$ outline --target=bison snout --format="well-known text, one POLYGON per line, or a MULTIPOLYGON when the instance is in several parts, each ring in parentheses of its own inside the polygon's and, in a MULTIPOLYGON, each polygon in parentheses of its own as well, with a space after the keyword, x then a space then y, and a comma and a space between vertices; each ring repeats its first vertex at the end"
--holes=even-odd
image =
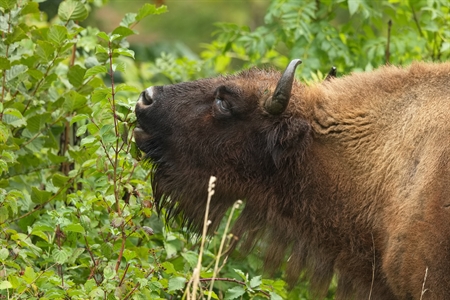
POLYGON ((153 87, 149 87, 141 93, 139 98, 138 101, 138 105, 143 106, 148 106, 153 104, 154 103, 153 94, 153 87))

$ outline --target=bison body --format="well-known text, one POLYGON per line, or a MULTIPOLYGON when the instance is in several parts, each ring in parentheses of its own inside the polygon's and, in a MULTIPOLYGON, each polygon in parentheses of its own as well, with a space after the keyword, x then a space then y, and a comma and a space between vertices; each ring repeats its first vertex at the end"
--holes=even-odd
POLYGON ((197 229, 202 225, 207 195, 207 181, 212 174, 217 177, 216 192, 211 202, 210 217, 213 229, 236 199, 244 199, 246 204, 233 230, 240 240, 241 248, 249 250, 260 238, 264 240, 265 268, 274 270, 285 263, 288 283, 294 284, 301 275, 307 278, 317 298, 324 297, 333 275, 337 274, 338 283, 336 299, 450 299, 450 64, 415 63, 408 68, 384 67, 373 72, 354 74, 309 86, 291 80, 297 63, 282 75, 278 72, 253 69, 235 75, 149 88, 142 93, 136 107, 138 126, 134 133, 137 144, 152 162, 155 169, 152 183, 157 207, 166 209, 170 217, 181 214, 191 228, 197 229))

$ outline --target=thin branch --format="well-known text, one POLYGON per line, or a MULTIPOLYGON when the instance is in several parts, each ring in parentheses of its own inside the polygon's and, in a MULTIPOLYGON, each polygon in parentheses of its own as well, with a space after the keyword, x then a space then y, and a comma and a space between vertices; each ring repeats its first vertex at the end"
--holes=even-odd
MULTIPOLYGON (((134 292, 140 287, 140 283, 138 282, 130 292, 125 296, 123 300, 125 300, 129 299, 134 292)), ((151 269, 153 270, 150 270, 148 274, 144 277, 147 278, 152 274, 154 273, 156 269, 151 269)))
POLYGON ((242 204, 242 200, 238 200, 233 206, 228 218, 224 231, 219 248, 216 259, 211 282, 208 297, 207 299, 210 300, 216 275, 218 274, 219 270, 219 266, 220 260, 225 243, 226 238, 229 227, 231 223, 231 220, 235 210, 236 209, 242 204))
POLYGON ((123 274, 121 279, 119 283, 119 287, 121 287, 125 278, 126 275, 129 267, 130 265, 131 264, 127 263, 123 274))
POLYGON ((125 247, 126 239, 127 237, 124 231, 124 229, 122 226, 122 242, 121 247, 119 252, 117 261, 115 269, 116 273, 117 272, 120 266, 120 263, 123 256, 123 254, 125 247))
POLYGON ((388 23, 388 31, 387 42, 385 54, 385 63, 388 64, 390 63, 390 44, 391 34, 392 20, 389 20, 388 23))
MULTIPOLYGON (((200 277, 200 273, 202 265, 202 257, 204 248, 204 244, 207 237, 207 230, 210 223, 209 216, 209 212, 211 199, 215 192, 214 188, 215 188, 216 177, 211 176, 209 181, 208 190, 208 195, 205 212, 202 236, 200 250, 199 252, 197 265, 193 273, 193 279, 189 282, 192 283, 193 289, 192 294, 193 300, 195 300, 200 277)), ((189 291, 188 294, 189 296, 189 291)))
POLYGON ((117 174, 119 155, 119 139, 120 137, 118 125, 118 118, 116 112, 115 94, 115 90, 113 64, 113 53, 112 48, 111 41, 109 41, 109 53, 108 51, 109 57, 110 71, 109 73, 111 81, 111 99, 109 99, 111 107, 113 114, 114 125, 116 140, 116 144, 114 149, 115 155, 114 154, 113 171, 114 192, 116 204, 116 211, 120 217, 121 213, 119 198, 119 186, 117 183, 118 174, 117 174))
POLYGON ((88 241, 86 236, 84 236, 84 237, 86 248, 91 258, 93 264, 93 268, 91 269, 90 274, 88 278, 93 278, 97 285, 98 286, 102 283, 98 281, 95 275, 95 271, 96 271, 98 265, 98 261, 96 261, 91 249, 90 249, 88 241))
POLYGON ((424 278, 422 286, 421 297, 420 295, 420 300, 422 300, 423 296, 428 289, 425 289, 425 285, 427 277, 428 269, 428 267, 426 267, 424 278))
MULTIPOLYGON (((0 103, 2 104, 4 103, 6 87, 6 70, 3 70, 2 75, 2 86, 1 101, 0 103)), ((8 15, 9 16, 8 23, 8 28, 6 34, 5 33, 4 31, 2 34, 2 38, 5 39, 5 35, 10 33, 11 25, 11 20, 12 16, 11 15, 11 10, 8 15)), ((5 57, 8 58, 9 56, 8 51, 9 53, 9 45, 10 44, 6 45, 5 53, 5 57)), ((1 112, 0 110, 0 121, 2 120, 3 114, 3 108, 1 112)))
POLYGON ((43 275, 51 268, 57 264, 55 263, 56 264, 51 265, 46 269, 39 273, 33 281, 27 284, 26 288, 20 293, 14 297, 12 298, 19 299, 20 299, 23 294, 33 287, 35 282, 43 275))
POLYGON ((412 11, 413 17, 413 19, 415 23, 421 37, 424 37, 424 35, 418 19, 415 11, 413 6, 410 1, 410 7, 412 11))

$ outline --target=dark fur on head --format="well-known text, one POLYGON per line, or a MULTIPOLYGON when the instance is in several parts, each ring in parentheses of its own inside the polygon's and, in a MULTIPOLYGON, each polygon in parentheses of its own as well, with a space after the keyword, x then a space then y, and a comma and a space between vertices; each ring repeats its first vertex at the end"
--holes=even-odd
POLYGON ((267 98, 272 96, 280 77, 278 72, 253 69, 237 74, 149 89, 142 94, 136 110, 139 127, 135 132, 136 143, 152 162, 154 169, 152 183, 157 209, 166 209, 169 218, 181 215, 190 230, 200 230, 204 215, 209 176, 218 177, 210 208, 211 229, 216 228, 228 208, 238 199, 244 200, 246 204, 232 231, 239 239, 241 248, 248 251, 263 238, 264 265, 271 272, 286 264, 287 281, 293 285, 302 274, 308 279, 315 297, 320 298, 326 294, 334 272, 338 278, 337 299, 397 299, 420 299, 425 269, 429 270, 422 299, 450 299, 450 213, 448 209, 450 201, 450 126, 450 64, 416 64, 408 69, 386 67, 374 72, 333 79, 308 87, 294 82, 290 101, 283 113, 275 114, 265 109, 267 98))

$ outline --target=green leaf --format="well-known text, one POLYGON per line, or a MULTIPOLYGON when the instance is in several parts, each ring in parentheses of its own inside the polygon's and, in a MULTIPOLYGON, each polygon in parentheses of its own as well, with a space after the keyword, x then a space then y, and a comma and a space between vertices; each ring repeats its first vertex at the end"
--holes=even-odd
POLYGON ((18 209, 17 204, 18 200, 20 200, 24 199, 24 197, 23 193, 17 190, 13 190, 9 191, 5 199, 5 202, 7 202, 12 213, 15 215, 18 213, 18 209))
POLYGON ((9 215, 8 208, 5 206, 1 206, 0 209, 0 223, 3 223, 7 221, 9 217, 9 215))
POLYGON ((14 127, 20 127, 27 124, 26 120, 25 120, 19 110, 12 108, 8 108, 3 111, 3 122, 10 125, 14 127))
POLYGON ((175 277, 169 279, 168 287, 168 291, 170 292, 172 291, 185 289, 184 288, 186 282, 186 278, 182 277, 175 277))
POLYGON ((283 300, 283 298, 281 296, 274 292, 269 292, 270 298, 272 300, 283 300))
POLYGON ((27 266, 29 267, 26 267, 23 275, 23 279, 29 284, 30 284, 37 278, 37 274, 36 273, 33 269, 34 268, 27 266))
POLYGON ((191 268, 195 268, 197 264, 198 260, 198 253, 196 252, 190 251, 186 251, 188 252, 182 252, 181 254, 183 258, 187 261, 191 268))
POLYGON ((13 288, 12 284, 8 281, 1 281, 0 284, 0 290, 8 289, 13 288))
POLYGON ((5 9, 7 11, 11 10, 16 5, 16 1, 18 0, 0 0, 0 7, 5 9))
POLYGON ((85 234, 85 230, 82 225, 78 224, 70 224, 68 225, 63 227, 63 230, 69 232, 73 232, 85 234))
POLYGON ((165 273, 168 274, 172 274, 176 273, 176 271, 172 263, 171 263, 167 261, 166 261, 161 264, 164 269, 165 269, 165 273))
POLYGON ((83 84, 86 72, 86 69, 78 65, 73 65, 75 66, 70 67, 69 71, 67 75, 68 78, 70 83, 76 88, 80 87, 83 84))
POLYGON ((107 73, 107 70, 105 66, 101 65, 98 65, 88 69, 85 74, 84 77, 84 78, 88 78, 92 76, 94 76, 98 74, 102 74, 107 73))
POLYGON ((1 143, 5 143, 8 139, 10 135, 10 131, 8 127, 2 122, 0 122, 0 141, 1 143))
POLYGON ((250 281, 250 286, 251 288, 255 288, 260 286, 262 282, 261 276, 257 276, 253 277, 250 281))
POLYGON ((71 90, 65 96, 65 101, 62 106, 65 112, 73 112, 81 108, 86 105, 87 101, 86 97, 80 94, 75 91, 71 90))
POLYGON ((11 66, 10 63, 9 59, 5 57, 1 57, 0 55, 0 70, 6 70, 10 69, 11 66))
POLYGON ((103 273, 105 279, 109 280, 113 279, 116 275, 116 272, 114 266, 111 264, 110 264, 106 266, 103 273))
POLYGON ((55 173, 52 177, 52 181, 55 186, 58 187, 62 187, 66 185, 66 184, 70 179, 71 178, 58 173, 55 173))
POLYGON ((59 25, 53 25, 49 27, 48 34, 47 36, 49 41, 53 43, 57 47, 62 45, 67 39, 67 31, 66 27, 59 25))
POLYGON ((88 12, 86 8, 82 2, 81 1, 73 0, 66 0, 61 3, 58 10, 58 14, 61 19, 61 20, 66 21, 71 20, 78 21, 82 21, 87 18, 88 14, 88 12))
POLYGON ((65 264, 68 259, 70 254, 69 254, 65 248, 60 248, 62 249, 55 248, 52 253, 52 256, 55 262, 59 264, 65 264))
POLYGON ((31 200, 35 203, 42 204, 48 201, 52 194, 51 192, 46 191, 37 189, 36 187, 32 187, 32 191, 30 197, 31 195, 31 200))
POLYGON ((11 81, 24 73, 28 70, 28 67, 24 65, 18 64, 20 65, 15 65, 10 68, 10 69, 6 71, 6 81, 11 81))
POLYGON ((130 57, 134 59, 134 51, 129 49, 121 48, 117 48, 119 49, 115 49, 114 48, 113 53, 118 54, 124 56, 130 57))
POLYGON ((102 39, 106 41, 109 41, 110 39, 109 35, 104 32, 100 32, 96 34, 98 35, 97 36, 102 39))
POLYGON ((0 260, 4 261, 5 260, 8 258, 9 254, 9 253, 8 249, 4 248, 0 249, 0 260))
POLYGON ((132 250, 125 249, 123 253, 123 256, 126 260, 128 262, 133 259, 136 258, 137 255, 135 251, 130 251, 132 250))
POLYGON ((360 0, 348 0, 347 2, 348 4, 349 12, 351 16, 356 13, 358 9, 360 4, 360 0))
POLYGON ((75 248, 72 253, 68 261, 69 264, 74 264, 76 260, 85 250, 84 248, 75 248))
POLYGON ((36 230, 33 229, 33 230, 30 234, 41 238, 47 242, 49 242, 49 239, 47 235, 42 231, 36 230))
MULTIPOLYGON (((70 123, 70 125, 73 125, 74 123, 88 119, 89 119, 89 116, 85 114, 79 114, 71 118, 70 123)), ((78 133, 77 136, 79 136, 78 133)))
POLYGON ((97 88, 93 93, 91 97, 92 102, 95 103, 100 102, 111 97, 111 89, 109 88, 97 88))
POLYGON ((238 269, 233 269, 245 282, 247 279, 247 277, 244 272, 238 269))
POLYGON ((226 295, 224 299, 224 300, 228 300, 235 299, 245 294, 245 290, 243 287, 239 286, 236 286, 227 290, 226 295))
POLYGON ((112 35, 117 35, 117 38, 121 38, 121 39, 134 34, 136 33, 131 29, 127 27, 121 26, 119 26, 113 30, 112 35))
POLYGON ((44 73, 39 70, 35 69, 31 69, 27 70, 27 73, 33 78, 36 80, 40 80, 44 77, 44 73))
POLYGON ((135 87, 131 86, 127 84, 119 84, 115 86, 115 93, 123 91, 135 93, 140 93, 141 91, 135 87))
POLYGON ((23 8, 20 12, 21 15, 23 15, 39 13, 39 4, 36 2, 28 2, 23 8))
POLYGON ((41 62, 46 63, 48 63, 54 58, 55 54, 55 47, 50 43, 45 41, 39 40, 37 42, 37 47, 35 52, 37 56, 41 58, 41 62))
POLYGON ((158 7, 154 6, 156 5, 146 3, 141 9, 140 8, 136 17, 136 21, 140 21, 141 20, 147 16, 152 15, 158 15, 167 12, 167 7, 163 5, 158 7))
POLYGON ((210 296, 210 298, 215 299, 220 299, 214 291, 205 291, 207 290, 203 291, 203 294, 206 296, 210 296))
POLYGON ((97 141, 97 138, 94 136, 89 136, 85 137, 81 140, 80 145, 81 146, 83 146, 91 144, 97 141))
POLYGON ((45 125, 51 118, 51 113, 43 113, 43 114, 30 117, 27 121, 27 128, 30 132, 34 134, 40 132, 45 125))

